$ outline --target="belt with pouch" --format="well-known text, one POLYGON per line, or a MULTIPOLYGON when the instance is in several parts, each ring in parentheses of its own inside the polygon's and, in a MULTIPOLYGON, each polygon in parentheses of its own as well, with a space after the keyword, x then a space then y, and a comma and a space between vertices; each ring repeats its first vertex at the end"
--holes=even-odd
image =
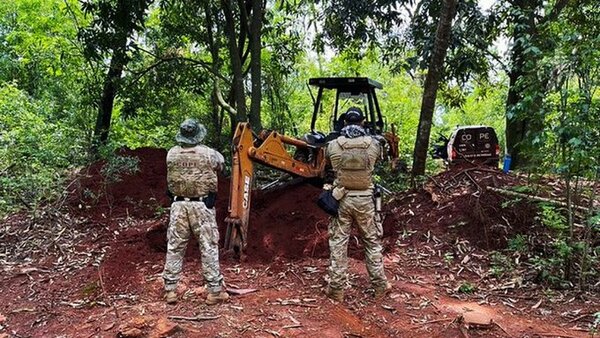
POLYGON ((357 194, 347 193, 346 196, 349 197, 373 197, 373 194, 357 194))
POLYGON ((174 201, 204 201, 202 200, 206 197, 205 196, 201 197, 187 197, 175 196, 173 200, 174 201))

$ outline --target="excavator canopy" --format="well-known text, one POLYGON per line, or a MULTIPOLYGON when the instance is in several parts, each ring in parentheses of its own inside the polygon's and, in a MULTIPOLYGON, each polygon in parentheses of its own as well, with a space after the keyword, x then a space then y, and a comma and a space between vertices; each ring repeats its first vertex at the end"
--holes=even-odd
POLYGON ((331 123, 330 128, 332 133, 338 131, 343 127, 343 113, 352 106, 356 106, 362 109, 366 117, 365 126, 374 134, 381 134, 385 126, 377 98, 375 89, 383 89, 382 84, 376 81, 366 77, 337 77, 335 78, 313 78, 309 79, 309 85, 314 86, 318 88, 317 96, 314 102, 314 109, 311 121, 311 132, 315 133, 317 120, 320 113, 327 109, 323 94, 325 90, 335 90, 335 96, 332 109, 330 110, 332 114, 330 118, 331 123))

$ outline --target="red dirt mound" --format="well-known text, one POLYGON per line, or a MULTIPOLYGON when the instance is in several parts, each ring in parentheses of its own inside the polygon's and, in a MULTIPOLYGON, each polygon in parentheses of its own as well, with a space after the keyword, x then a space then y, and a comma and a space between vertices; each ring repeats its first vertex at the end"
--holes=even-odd
POLYGON ((321 190, 317 187, 307 184, 299 184, 264 192, 257 192, 253 199, 249 226, 248 245, 246 252, 249 260, 269 261, 277 257, 283 257, 292 259, 306 256, 319 257, 328 256, 327 241, 327 232, 328 216, 316 205, 315 201, 321 190))
MULTIPOLYGON (((321 189, 307 183, 301 183, 264 191, 253 191, 252 208, 249 226, 248 246, 246 252, 249 262, 269 262, 278 257, 289 259, 296 259, 308 256, 313 257, 325 257, 329 255, 327 237, 328 216, 318 208, 315 201, 321 189)), ((107 163, 101 162, 95 163, 86 169, 74 186, 78 187, 69 198, 69 206, 77 213, 100 223, 121 217, 130 216, 140 220, 153 219, 160 215, 169 204, 166 194, 166 151, 162 149, 143 148, 135 150, 122 150, 120 156, 131 156, 139 159, 139 171, 129 175, 122 175, 120 182, 109 183, 103 178, 102 169, 107 163)), ((127 271, 129 263, 136 264, 151 257, 146 257, 147 251, 163 253, 166 249, 166 230, 168 219, 164 217, 145 236, 141 233, 131 234, 132 240, 122 240, 129 246, 114 254, 115 262, 128 256, 128 263, 123 262, 119 270, 127 271)), ((226 226, 224 222, 227 212, 230 183, 228 178, 220 177, 217 204, 217 218, 221 235, 225 234, 226 226)), ((361 245, 354 240, 350 242, 349 253, 353 257, 362 258, 361 245)), ((199 256, 195 243, 187 254, 199 256)), ((386 229, 385 234, 396 234, 392 229, 386 229)), ((111 257, 107 257, 107 263, 111 262, 111 257)), ((106 282, 110 286, 110 276, 106 282)), ((356 229, 353 235, 357 236, 356 229)))
POLYGON ((108 217, 134 216, 141 219, 154 217, 161 208, 168 206, 169 202, 166 192, 166 149, 142 148, 134 150, 125 149, 119 152, 120 156, 138 158, 138 171, 132 174, 122 174, 117 182, 112 182, 103 175, 103 169, 107 164, 103 161, 96 162, 84 170, 74 184, 75 188, 68 200, 68 204, 74 212, 92 219, 102 219, 108 217))
POLYGON ((528 201, 518 200, 513 201, 505 196, 490 190, 486 187, 501 187, 505 189, 524 184, 520 178, 492 168, 467 167, 463 166, 442 173, 430 179, 423 187, 395 197, 385 206, 387 217, 383 227, 388 228, 403 227, 431 233, 438 236, 453 236, 457 239, 465 239, 483 249, 497 249, 506 248, 507 240, 518 234, 529 233, 535 225, 534 218, 538 208, 528 201))

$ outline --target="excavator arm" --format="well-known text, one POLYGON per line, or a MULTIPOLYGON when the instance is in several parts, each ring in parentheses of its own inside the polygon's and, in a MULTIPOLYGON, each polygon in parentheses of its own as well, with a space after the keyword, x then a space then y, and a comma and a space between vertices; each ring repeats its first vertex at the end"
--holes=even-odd
POLYGON ((255 135, 248 123, 239 123, 236 128, 233 139, 232 170, 228 214, 226 219, 227 227, 225 238, 225 248, 240 254, 246 246, 251 202, 251 193, 254 176, 254 163, 259 163, 299 177, 310 178, 323 177, 325 173, 325 151, 324 147, 313 146, 302 140, 286 136, 276 132, 263 130, 259 135, 255 135), (291 146, 297 149, 308 149, 313 155, 310 159, 304 160, 295 159, 287 150, 286 146, 291 146))

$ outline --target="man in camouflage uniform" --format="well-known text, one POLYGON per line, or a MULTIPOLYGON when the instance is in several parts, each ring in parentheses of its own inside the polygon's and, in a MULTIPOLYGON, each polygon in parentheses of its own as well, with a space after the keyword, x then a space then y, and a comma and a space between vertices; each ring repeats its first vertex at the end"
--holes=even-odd
POLYGON ((347 282, 347 269, 348 263, 347 252, 348 242, 352 225, 357 224, 365 251, 366 265, 372 285, 378 298, 385 294, 391 287, 386 278, 384 271, 381 239, 383 234, 382 223, 375 220, 375 207, 373 195, 374 186, 372 178, 375 163, 381 154, 381 148, 380 141, 367 134, 362 125, 364 117, 360 108, 352 107, 345 114, 345 126, 341 132, 341 136, 329 143, 327 148, 326 155, 332 166, 335 176, 333 187, 333 195, 339 202, 338 216, 333 219, 328 228, 330 253, 329 284, 325 293, 332 299, 342 302, 344 293, 343 289, 347 282))
POLYGON ((223 290, 223 277, 220 271, 218 245, 219 235, 214 206, 217 189, 217 172, 223 170, 224 160, 222 155, 215 150, 200 144, 206 134, 206 128, 193 119, 187 119, 181 125, 175 140, 180 144, 170 149, 167 155, 167 178, 169 192, 174 196, 170 214, 170 221, 167 234, 168 244, 166 259, 163 274, 165 286, 165 298, 167 303, 173 303, 177 301, 176 287, 179 280, 188 240, 192 234, 196 237, 200 247, 203 275, 207 288, 208 293, 206 303, 210 305, 216 304, 229 298, 228 294, 223 290))

